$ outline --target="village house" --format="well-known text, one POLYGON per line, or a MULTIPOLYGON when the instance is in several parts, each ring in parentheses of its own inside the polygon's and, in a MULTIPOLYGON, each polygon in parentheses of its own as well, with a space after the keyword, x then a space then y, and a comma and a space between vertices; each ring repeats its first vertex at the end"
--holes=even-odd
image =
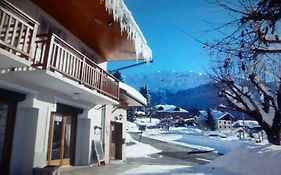
POLYGON ((125 84, 121 83, 107 71, 107 61, 142 59, 151 62, 152 54, 140 30, 123 1, 119 0, 112 1, 107 0, 61 1, 51 0, 0 0, 0 174, 8 174, 15 175, 24 174, 29 175, 33 173, 33 169, 54 165, 58 166, 67 165, 89 165, 97 162, 93 144, 99 140, 102 144, 105 164, 116 158, 125 161, 126 109, 130 106, 147 105, 146 99, 136 90, 125 84))
MULTIPOLYGON (((215 110, 211 110, 211 120, 213 120, 214 128, 215 129, 219 131, 226 130, 231 130, 232 128, 232 121, 234 118, 234 116, 227 112, 223 112, 215 110)), ((208 119, 208 112, 203 110, 202 110, 200 111, 199 111, 196 117, 197 118, 197 122, 199 127, 208 127, 206 122, 208 119)))
POLYGON ((173 105, 164 104, 160 104, 155 106, 155 112, 154 117, 160 119, 173 117, 174 118, 178 118, 186 119, 191 117, 188 111, 177 106, 173 105))

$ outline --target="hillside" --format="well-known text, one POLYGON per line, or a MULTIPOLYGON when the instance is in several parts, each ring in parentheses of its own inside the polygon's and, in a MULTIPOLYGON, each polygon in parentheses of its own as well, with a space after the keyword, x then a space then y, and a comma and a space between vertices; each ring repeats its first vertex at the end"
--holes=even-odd
POLYGON ((202 85, 195 88, 179 91, 175 93, 172 93, 168 91, 164 92, 166 93, 153 92, 151 93, 152 101, 157 104, 163 102, 169 104, 173 104, 181 107, 190 111, 201 109, 216 108, 221 104, 225 104, 226 102, 225 100, 219 97, 218 96, 218 91, 213 84, 209 83, 208 84, 202 85))
POLYGON ((209 82, 209 78, 206 74, 202 74, 193 72, 178 72, 165 70, 165 71, 152 72, 148 73, 136 73, 123 75, 124 82, 128 84, 137 89, 140 89, 140 87, 147 86, 150 92, 160 92, 162 93, 168 91, 172 93, 175 93, 179 91, 188 89, 196 87, 209 82))

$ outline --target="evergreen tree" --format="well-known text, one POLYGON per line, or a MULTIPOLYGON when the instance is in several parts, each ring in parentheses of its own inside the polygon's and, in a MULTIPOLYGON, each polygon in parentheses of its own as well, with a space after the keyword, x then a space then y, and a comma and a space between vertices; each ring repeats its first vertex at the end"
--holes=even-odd
POLYGON ((122 82, 123 82, 123 78, 122 74, 118 71, 117 71, 112 74, 116 79, 117 79, 122 82))
POLYGON ((212 113, 212 110, 209 108, 207 112, 207 116, 206 125, 208 128, 209 129, 212 131, 216 130, 216 123, 212 113))

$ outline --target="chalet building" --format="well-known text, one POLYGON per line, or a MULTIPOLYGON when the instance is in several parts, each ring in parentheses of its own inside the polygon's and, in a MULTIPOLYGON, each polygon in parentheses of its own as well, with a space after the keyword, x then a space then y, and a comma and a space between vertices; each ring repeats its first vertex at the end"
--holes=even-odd
POLYGON ((176 118, 179 117, 185 119, 187 119, 191 117, 188 111, 177 106, 173 105, 164 104, 160 104, 155 106, 155 112, 154 117, 160 119, 170 117, 176 118))
POLYGON ((105 164, 115 159, 125 160, 125 139, 126 109, 130 106, 146 105, 146 100, 137 91, 125 84, 121 83, 106 71, 108 61, 140 59, 151 61, 152 54, 139 28, 122 0, 89 0, 77 1, 71 0, 67 1, 45 0, 0 0, 0 175, 8 174, 15 175, 24 174, 28 175, 33 174, 33 169, 37 167, 41 168, 52 165, 89 165, 95 163, 95 156, 93 146, 94 141, 101 141, 103 149, 105 164))
MULTIPOLYGON (((227 112, 223 112, 215 110, 211 110, 211 117, 214 122, 214 126, 216 130, 220 131, 225 130, 231 130, 232 126, 232 121, 234 118, 234 116, 227 112)), ((206 122, 208 119, 208 112, 203 110, 201 111, 199 111, 197 115, 197 120, 199 127, 205 127, 206 123, 206 122)))

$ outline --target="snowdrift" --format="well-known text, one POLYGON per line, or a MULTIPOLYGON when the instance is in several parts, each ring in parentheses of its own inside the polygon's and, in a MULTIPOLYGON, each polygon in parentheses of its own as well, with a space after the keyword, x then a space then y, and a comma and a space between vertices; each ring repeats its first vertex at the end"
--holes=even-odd
POLYGON ((281 163, 281 146, 277 146, 269 144, 264 145, 242 145, 237 149, 217 159, 213 162, 207 165, 208 166, 217 169, 222 169, 234 173, 245 175, 255 174, 256 175, 281 175, 281 169, 280 167, 281 163))

